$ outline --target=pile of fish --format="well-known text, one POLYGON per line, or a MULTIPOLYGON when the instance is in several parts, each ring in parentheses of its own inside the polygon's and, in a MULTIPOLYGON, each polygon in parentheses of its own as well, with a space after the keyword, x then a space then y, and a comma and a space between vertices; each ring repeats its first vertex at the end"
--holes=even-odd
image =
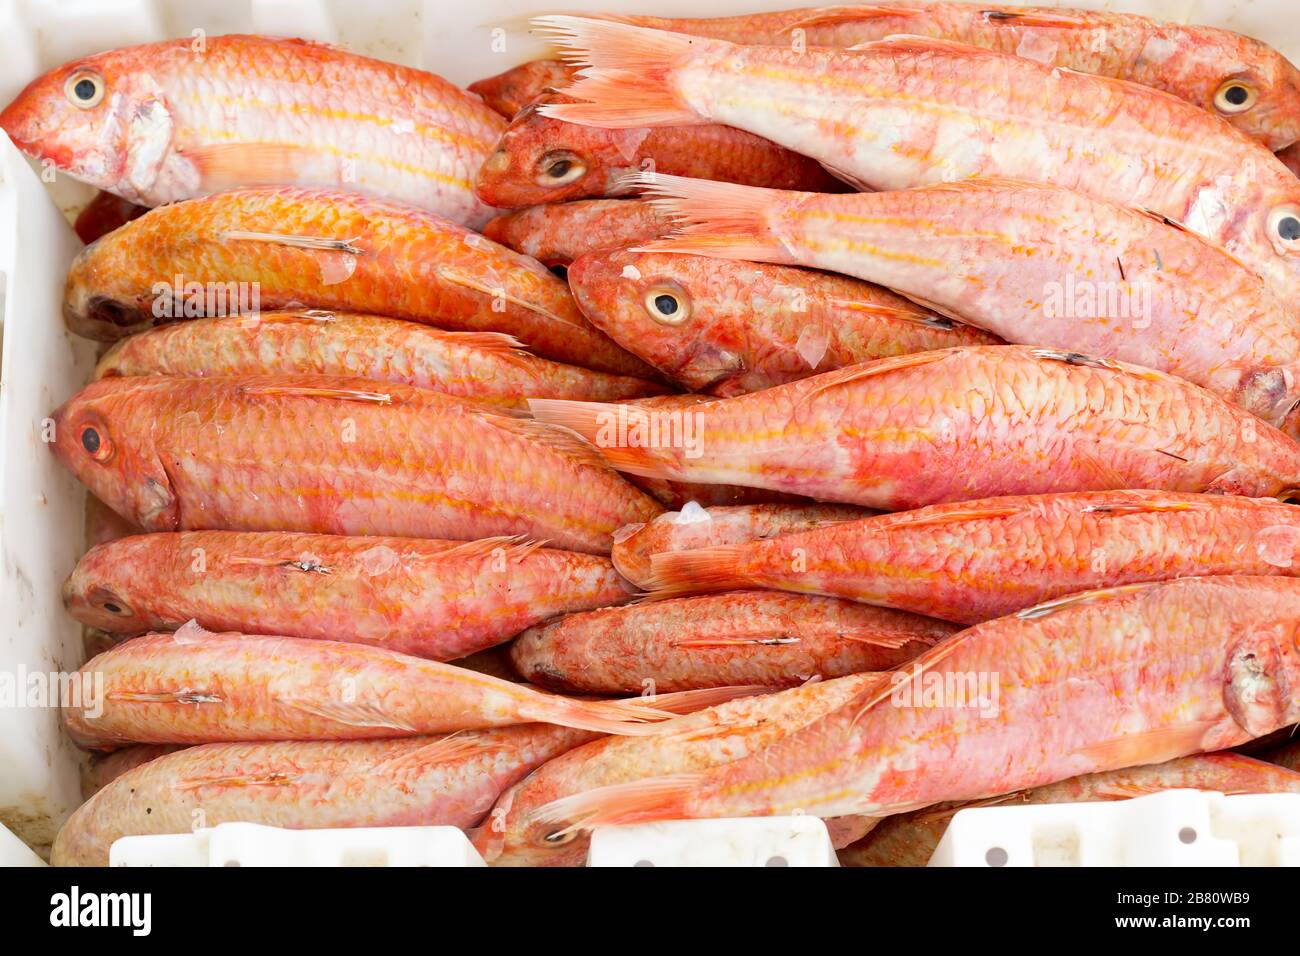
POLYGON ((53 413, 53 454, 90 492, 86 551, 64 587, 67 611, 89 628, 84 699, 64 703, 66 731, 90 756, 84 803, 58 834, 54 863, 105 864, 114 839, 240 820, 290 827, 456 825, 494 865, 582 865, 593 826, 650 820, 806 813, 824 818, 845 865, 924 865, 953 813, 968 805, 1122 799, 1177 786, 1229 792, 1300 792, 1300 766, 1286 730, 1300 720, 1300 492, 1300 71, 1263 43, 1222 30, 1125 14, 901 1, 708 19, 552 15, 533 21, 558 52, 462 89, 434 75, 306 41, 232 35, 117 50, 72 62, 34 81, 0 116, 0 127, 28 154, 102 190, 76 222, 87 243, 68 273, 63 316, 72 332, 107 343, 91 382, 53 413))

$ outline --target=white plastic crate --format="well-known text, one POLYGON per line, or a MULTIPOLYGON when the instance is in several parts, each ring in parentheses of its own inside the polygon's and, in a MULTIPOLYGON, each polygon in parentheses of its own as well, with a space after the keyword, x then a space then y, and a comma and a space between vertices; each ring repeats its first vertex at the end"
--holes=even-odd
MULTIPOLYGON (((41 419, 83 384, 93 362, 93 345, 66 333, 58 308, 66 266, 79 246, 64 217, 91 196, 90 190, 65 177, 46 184, 0 134, 0 528, 0 674, 65 671, 80 664, 79 627, 62 611, 58 589, 82 550, 83 491, 56 464, 40 440, 41 419)), ((720 15, 816 4, 811 0, 573 0, 548 4, 534 0, 478 0, 473 4, 433 0, 185 0, 0 0, 0 103, 6 103, 38 73, 75 57, 118 46, 204 33, 258 32, 338 42, 357 52, 432 70, 464 84, 537 56, 545 48, 525 31, 526 16, 548 10, 605 10, 675 16, 720 15)), ((56 710, 36 707, 0 708, 0 822, 44 855, 59 825, 79 802, 78 756, 59 730, 56 710)), ((1039 5, 1124 9, 1169 19, 1218 25, 1260 37, 1300 63, 1300 25, 1293 0, 1090 0, 1037 0, 1039 5)))
POLYGON ((392 866, 455 867, 486 867, 485 862, 462 831, 454 827, 407 827, 292 830, 249 823, 228 823, 183 834, 125 837, 115 841, 110 851, 110 867, 199 866, 218 867, 255 866, 385 867, 392 866))
POLYGON ((835 867, 838 862, 825 825, 819 818, 807 816, 679 821, 600 827, 592 832, 587 865, 594 867, 686 867, 709 866, 751 867, 835 867))
POLYGON ((1173 790, 1125 801, 974 808, 957 812, 928 865, 938 867, 1077 866, 1300 866, 1300 794, 1226 795, 1192 790, 1173 790))

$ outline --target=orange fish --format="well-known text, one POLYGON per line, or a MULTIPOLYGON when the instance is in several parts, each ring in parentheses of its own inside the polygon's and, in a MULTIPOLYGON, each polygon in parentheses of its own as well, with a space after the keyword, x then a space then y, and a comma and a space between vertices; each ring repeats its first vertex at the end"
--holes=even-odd
POLYGON ((146 531, 218 530, 286 531, 472 540, 500 535, 522 535, 563 549, 608 554, 616 528, 657 515, 661 508, 614 473, 583 443, 563 431, 489 411, 477 404, 426 389, 356 378, 325 376, 262 376, 202 379, 161 376, 103 379, 86 387, 54 413, 54 454, 84 484, 116 512, 146 531))
POLYGON ((1184 100, 1130 82, 1057 68, 1029 59, 944 40, 899 35, 847 51, 794 45, 745 46, 597 20, 557 16, 535 21, 553 34, 575 62, 590 67, 567 93, 579 101, 540 106, 547 116, 580 124, 616 128, 721 123, 752 132, 822 162, 855 185, 875 190, 894 190, 972 178, 1000 178, 1044 182, 1167 216, 1227 250, 1290 298, 1300 281, 1300 183, 1266 147, 1184 100))
POLYGON ((1048 65, 1127 80, 1170 93, 1220 116, 1274 150, 1300 139, 1300 71, 1275 49, 1256 39, 1219 28, 1154 19, 1131 13, 1061 8, 904 0, 879 4, 847 5, 702 19, 625 16, 608 18, 646 27, 749 44, 848 47, 897 35, 924 36, 951 40, 1031 59, 1048 65))
POLYGON ((279 309, 307 308, 385 315, 458 331, 507 333, 541 356, 621 374, 653 376, 654 372, 595 330, 576 307, 564 283, 536 262, 423 209, 346 192, 277 187, 239 190, 158 208, 118 229, 82 251, 68 271, 63 313, 72 331, 108 342, 171 320, 279 309))
POLYGON ((729 398, 872 359, 962 345, 998 344, 997 336, 958 323, 876 285, 846 276, 749 261, 675 254, 681 239, 646 242, 672 230, 667 213, 656 210, 661 219, 654 235, 634 237, 623 245, 663 248, 668 252, 648 252, 614 248, 585 254, 571 265, 567 275, 574 298, 589 319, 618 343, 686 388, 729 398))
MULTIPOLYGON (((361 644, 271 636, 208 632, 191 622, 176 632, 145 635, 120 644, 87 662, 78 673, 79 685, 92 689, 63 706, 64 721, 69 736, 83 748, 106 748, 128 743, 198 743, 223 741, 361 739, 429 734, 538 722, 608 733, 647 733, 649 723, 672 715, 639 698, 628 701, 589 701, 557 696, 465 669, 361 644)), ((719 688, 696 699, 717 703, 753 689, 719 688)))
POLYGON ((625 177, 642 169, 752 185, 815 191, 845 192, 846 186, 816 161, 748 132, 719 124, 660 128, 610 129, 569 124, 546 115, 545 106, 575 102, 568 97, 548 93, 515 115, 492 153, 479 169, 475 190, 482 202, 501 208, 513 208, 578 199, 618 196, 632 191, 625 177))
POLYGON ((1277 500, 1134 490, 1000 497, 938 505, 907 512, 840 522, 772 538, 656 554, 649 558, 650 574, 635 581, 664 595, 758 587, 827 595, 907 610, 969 625, 1084 590, 1194 575, 1300 575, 1300 508, 1277 500))
POLYGON ((467 88, 470 92, 479 95, 487 105, 507 119, 511 118, 542 94, 556 90, 572 80, 574 71, 559 60, 534 60, 470 84, 467 88))
POLYGON ((19 148, 77 178, 137 204, 155 206, 242 186, 289 185, 348 188, 417 205, 476 228, 493 213, 472 195, 472 179, 504 127, 500 117, 476 98, 434 74, 353 54, 334 46, 297 39, 228 35, 156 43, 110 51, 73 61, 34 80, 0 115, 0 124, 19 148))
POLYGON ((524 408, 527 396, 607 401, 659 394, 667 389, 648 380, 594 371, 533 356, 509 335, 491 332, 447 332, 422 324, 368 315, 314 311, 297 311, 191 320, 157 327, 119 341, 99 360, 94 377, 168 375, 196 377, 299 373, 356 376, 428 388, 503 408, 524 408))
POLYGON ((895 669, 958 630, 955 626, 914 615, 836 599, 758 591, 734 592, 573 613, 523 632, 509 648, 514 669, 532 683, 558 692, 585 694, 639 693, 647 687, 670 692, 734 685, 794 686, 810 679, 895 669))
POLYGON ((751 757, 703 771, 652 778, 565 797, 535 812, 535 820, 559 829, 662 819, 786 814, 799 811, 825 817, 849 814, 892 815, 947 801, 970 801, 1049 784, 1068 778, 1231 748, 1300 719, 1300 703, 1290 691, 1300 683, 1300 651, 1293 636, 1300 613, 1300 579, 1245 576, 1190 578, 1090 592, 969 628, 927 652, 889 678, 889 682, 751 757))
POLYGON ((607 558, 519 543, 512 538, 491 538, 473 542, 261 532, 196 531, 139 535, 92 548, 79 562, 63 588, 64 604, 81 623, 124 634, 173 629, 193 619, 206 629, 364 643, 435 660, 453 660, 498 643, 553 616, 625 603, 632 593, 607 558))
POLYGON ((751 394, 678 408, 537 400, 529 403, 537 419, 570 427, 591 442, 611 465, 632 474, 690 482, 738 484, 888 510, 998 495, 1137 488, 1278 496, 1300 486, 1300 445, 1286 435, 1205 390, 1162 373, 1072 353, 1018 346, 950 348, 864 363, 751 394))
POLYGON ((587 731, 539 723, 441 736, 375 740, 210 743, 159 756, 116 777, 78 808, 63 826, 55 841, 51 861, 55 866, 107 866, 111 844, 123 836, 192 832, 196 819, 206 826, 238 821, 297 829, 348 827, 475 826, 503 791, 549 760, 594 737, 587 731))
POLYGON ((492 219, 484 228, 485 236, 509 248, 534 258, 551 268, 566 267, 577 257, 596 250, 617 249, 655 239, 671 231, 672 221, 649 201, 630 199, 597 199, 534 206, 492 219))
MULTIPOLYGON (((656 175, 641 177, 666 212, 682 223, 678 235, 642 246, 647 250, 703 254, 821 268, 883 284, 945 315, 983 328, 1007 341, 1058 348, 1127 361, 1171 373, 1212 390, 1279 427, 1300 399, 1300 312, 1241 263, 1198 236, 1135 210, 1049 185, 1008 181, 972 180, 898 191, 835 197, 752 188, 656 175)), ((1300 422, 1289 422, 1284 430, 1300 433, 1300 422)))
MULTIPOLYGON (((731 701, 659 726, 655 735, 645 739, 645 746, 626 746, 610 736, 579 747, 568 756, 554 759, 503 794, 474 835, 474 843, 491 866, 578 866, 584 862, 588 841, 585 833, 550 826, 535 819, 534 812, 557 798, 604 786, 714 767, 751 755, 833 711, 882 683, 881 675, 859 674, 770 694, 731 701)), ((837 846, 855 839, 852 819, 827 820, 841 834, 837 846)))
POLYGON ((816 504, 800 505, 760 504, 703 508, 697 504, 686 506, 682 511, 665 513, 645 524, 630 525, 615 532, 612 557, 615 566, 623 577, 642 588, 650 587, 652 558, 658 554, 767 540, 782 535, 805 531, 842 521, 851 521, 873 514, 867 510, 848 506, 816 504))

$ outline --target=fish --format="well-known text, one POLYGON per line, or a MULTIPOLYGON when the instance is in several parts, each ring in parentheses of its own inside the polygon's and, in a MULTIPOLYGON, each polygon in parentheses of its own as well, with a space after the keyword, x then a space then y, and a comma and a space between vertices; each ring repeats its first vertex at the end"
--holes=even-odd
POLYGON ((556 90, 572 80, 575 72, 561 61, 552 59, 541 59, 526 62, 503 72, 472 83, 467 87, 468 91, 481 97, 487 105, 507 119, 513 118, 518 112, 544 93, 556 90))
POLYGON ((87 762, 82 766, 81 779, 82 800, 88 800, 94 794, 125 773, 154 759, 184 749, 182 745, 158 744, 139 744, 121 748, 101 754, 92 754, 87 762))
MULTIPOLYGON (((212 633, 190 621, 175 632, 150 634, 121 643, 84 664, 76 679, 91 691, 64 702, 63 717, 68 736, 83 749, 104 749, 132 743, 199 743, 223 741, 361 739, 426 735, 538 722, 608 733, 647 733, 650 723, 674 716, 641 698, 624 701, 594 701, 562 697, 458 667, 363 644, 236 633, 212 633)), ((706 707, 754 689, 727 687, 697 697, 706 707)))
POLYGON ((572 613, 525 630, 509 647, 513 668, 531 683, 564 694, 628 694, 651 690, 669 692, 735 685, 796 686, 808 680, 839 677, 854 673, 894 670, 959 629, 955 626, 916 615, 836 599, 765 591, 737 591, 572 613))
POLYGON ((1278 793, 1300 793, 1300 774, 1273 766, 1263 761, 1229 752, 1182 757, 1163 763, 1083 775, 1053 784, 969 803, 942 803, 929 808, 884 818, 861 840, 837 852, 841 866, 926 866, 955 814, 965 808, 987 806, 1013 806, 1124 800, 1172 789, 1192 789, 1235 794, 1278 793))
POLYGON ((118 776, 73 812, 56 837, 50 862, 56 866, 108 866, 110 846, 123 836, 192 832, 196 825, 211 827, 228 822, 248 822, 293 829, 408 826, 475 826, 504 790, 550 759, 596 736, 583 730, 539 723, 446 735, 373 740, 208 743, 161 756, 118 776))
MULTIPOLYGON (((846 276, 778 265, 672 252, 679 238, 647 243, 646 235, 624 245, 663 246, 667 252, 642 252, 615 248, 583 254, 566 273, 575 301, 593 324, 681 387, 722 397, 734 397, 872 359, 949 347, 1000 343, 995 335, 959 323, 876 285, 846 276)), ((669 233, 669 217, 660 210, 659 236, 669 233)))
POLYGON ((634 582, 660 596, 750 588, 767 588, 860 601, 971 625, 1086 590, 1187 576, 1230 575, 1300 575, 1300 507, 1272 499, 1135 490, 997 497, 937 505, 900 513, 840 522, 771 538, 655 554, 649 558, 650 573, 634 582))
POLYGON ((93 548, 82 557, 62 588, 64 605, 77 621, 123 635, 168 630, 193 620, 206 629, 367 644, 410 655, 448 662, 501 643, 552 616, 626 603, 634 593, 605 557, 537 546, 511 537, 458 541, 267 532, 191 531, 136 535, 93 548))
POLYGON ((506 249, 461 226, 419 208, 349 192, 290 187, 240 189, 157 208, 85 248, 71 263, 62 307, 68 327, 81 336, 110 342, 172 320, 301 308, 377 314, 432 325, 446 330, 508 333, 542 357, 620 374, 654 377, 654 371, 621 349, 588 323, 573 302, 566 285, 536 261, 506 249))
POLYGON ((976 625, 939 644, 890 677, 889 682, 748 758, 704 771, 663 776, 562 797, 535 812, 553 830, 640 821, 803 813, 824 817, 858 814, 889 816, 948 801, 978 800, 1074 777, 1227 749, 1298 720, 1300 703, 1290 691, 1300 679, 1300 652, 1293 637, 1300 608, 1300 579, 1237 576, 1188 578, 1088 592, 1046 607, 976 625))
POLYGON ((504 128, 502 118, 481 101, 435 74, 353 54, 335 45, 243 34, 174 40, 124 48, 74 60, 35 79, 0 115, 0 125, 21 150, 69 175, 136 204, 153 207, 243 186, 288 185, 345 188, 416 205, 470 227, 481 226, 493 213, 473 196, 472 179, 504 128))
POLYGON ((484 236, 506 247, 536 259, 554 271, 565 269, 578 257, 601 250, 622 248, 657 238, 671 231, 671 221, 649 201, 633 199, 595 199, 533 206, 497 217, 484 226, 484 236))
POLYGON ((798 154, 752 133, 719 124, 610 129, 578 125, 549 117, 546 106, 576 102, 561 94, 545 94, 514 115, 495 148, 480 167, 475 184, 476 195, 486 204, 500 208, 517 208, 572 200, 619 196, 631 192, 627 174, 646 169, 706 179, 799 190, 844 192, 848 187, 814 159, 798 154))
POLYGON ((533 813, 556 798, 603 786, 715 766, 753 754, 880 684, 881 675, 859 674, 725 703, 664 724, 642 747, 627 747, 609 736, 583 745, 555 758, 503 793, 472 836, 475 846, 491 866, 580 866, 585 862, 588 835, 576 829, 558 830, 534 820, 533 813))
POLYGON ((579 101, 539 106, 544 115, 573 123, 615 128, 720 123, 746 130, 815 159, 861 189, 892 190, 972 178, 1005 178, 1046 182, 1173 219, 1231 253, 1289 297, 1300 282, 1300 181, 1265 147, 1209 113, 1178 98, 1127 81, 1086 74, 951 41, 904 35, 868 43, 849 51, 814 47, 744 46, 577 17, 551 16, 535 20, 566 52, 566 60, 588 68, 566 94, 579 101))
MULTIPOLYGON (((881 283, 947 316, 982 328, 1005 340, 1118 359, 1168 372, 1208 388, 1280 428, 1300 400, 1300 311, 1236 259, 1196 235, 1142 212, 1046 184, 975 179, 898 191, 835 197, 749 188, 656 175, 642 178, 671 216, 683 223, 678 236, 641 246, 652 251, 693 253, 815 267, 881 283)), ((1300 420, 1285 429, 1300 434, 1300 420)))
POLYGON ((86 544, 91 547, 132 535, 141 533, 141 529, 122 517, 93 495, 87 495, 85 510, 86 544))
POLYGON ((817 528, 843 521, 851 521, 876 513, 849 506, 819 504, 797 505, 776 505, 768 504, 703 507, 697 504, 687 504, 681 511, 667 512, 649 522, 630 525, 615 531, 611 557, 615 567, 624 578, 641 588, 649 588, 652 577, 651 560, 657 554, 768 540, 774 537, 817 528))
POLYGON ((83 243, 89 244, 124 224, 137 218, 147 212, 149 207, 137 205, 107 192, 100 191, 79 213, 74 223, 74 230, 83 243))
POLYGON ((666 387, 648 380, 600 372, 533 356, 514 337, 498 332, 450 332, 417 323, 371 315, 301 310, 196 319, 159 326, 118 341, 98 362, 93 377, 157 375, 196 377, 297 373, 354 376, 432 389, 505 409, 526 408, 525 397, 550 397, 609 401, 664 393, 666 387))
MULTIPOLYGON (((627 480, 659 502, 665 508, 681 509, 693 503, 704 507, 764 504, 809 503, 805 497, 736 485, 691 483, 629 474, 623 474, 627 480)), ((712 400, 710 396, 685 393, 654 396, 634 400, 630 403, 639 408, 669 413, 681 412, 703 402, 712 400)))
POLYGON ((1266 43, 1238 33, 1204 25, 1163 21, 1132 13, 1061 8, 904 0, 891 0, 887 3, 806 8, 719 18, 675 18, 597 15, 623 23, 743 44, 848 47, 901 34, 946 39, 1028 58, 1052 66, 1127 80, 1171 94, 1210 111, 1275 151, 1300 138, 1300 74, 1287 58, 1266 43))
POLYGON ((480 405, 430 390, 352 377, 298 375, 227 378, 109 377, 88 385, 52 414, 54 454, 77 479, 120 515, 145 531, 286 531, 467 540, 518 534, 560 549, 608 555, 617 528, 658 515, 663 509, 612 471, 586 445, 567 433, 490 411, 480 405))
POLYGON ((613 467, 632 474, 687 482, 732 483, 891 511, 983 497, 1138 488, 1283 498, 1300 485, 1300 445, 1276 429, 1201 388, 1157 371, 1062 351, 1005 345, 945 349, 866 362, 736 398, 718 399, 672 414, 634 405, 532 400, 529 407, 536 419, 566 426, 588 440, 613 467))

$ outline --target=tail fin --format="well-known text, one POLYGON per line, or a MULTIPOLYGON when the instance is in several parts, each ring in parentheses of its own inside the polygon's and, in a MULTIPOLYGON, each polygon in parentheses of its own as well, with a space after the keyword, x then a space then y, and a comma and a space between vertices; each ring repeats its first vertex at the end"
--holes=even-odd
POLYGON ((566 824, 569 830, 585 830, 598 826, 690 817, 686 808, 688 799, 693 789, 703 779, 703 774, 693 773, 655 777, 604 787, 562 798, 540 807, 530 815, 530 820, 550 824, 566 824))
POLYGON ((796 264, 795 258, 781 238, 774 233, 771 224, 776 214, 798 193, 676 176, 646 171, 627 178, 631 184, 642 188, 652 199, 652 204, 674 220, 675 230, 670 236, 638 245, 632 251, 687 253, 734 259, 768 262, 787 265, 796 264))
POLYGON ((648 596, 656 599, 711 592, 748 589, 755 586, 755 582, 736 570, 745 553, 745 545, 728 545, 673 552, 663 552, 652 555, 650 559, 650 574, 645 587, 652 593, 648 596))
POLYGON ((657 732, 657 725, 678 715, 666 710, 654 708, 640 698, 612 701, 597 701, 562 697, 558 695, 542 694, 547 700, 529 708, 531 714, 521 713, 525 718, 608 735, 635 736, 647 736, 657 732))
POLYGON ((612 404, 554 399, 528 399, 530 410, 538 421, 569 429, 594 446, 605 461, 615 469, 650 478, 681 478, 678 459, 683 449, 664 446, 663 442, 632 440, 639 433, 649 434, 650 423, 648 411, 633 404, 612 404))
POLYGON ((543 115, 582 125, 618 128, 703 124, 707 122, 680 95, 675 86, 673 71, 683 60, 699 52, 702 47, 720 43, 663 31, 646 29, 615 22, 563 15, 538 16, 533 22, 539 32, 561 49, 561 55, 569 64, 585 67, 576 83, 561 92, 586 102, 545 104, 539 109, 543 115))
POLYGON ((739 698, 771 693, 778 689, 767 685, 735 685, 712 688, 708 688, 661 694, 639 698, 646 705, 678 715, 688 714, 725 703, 739 698))

